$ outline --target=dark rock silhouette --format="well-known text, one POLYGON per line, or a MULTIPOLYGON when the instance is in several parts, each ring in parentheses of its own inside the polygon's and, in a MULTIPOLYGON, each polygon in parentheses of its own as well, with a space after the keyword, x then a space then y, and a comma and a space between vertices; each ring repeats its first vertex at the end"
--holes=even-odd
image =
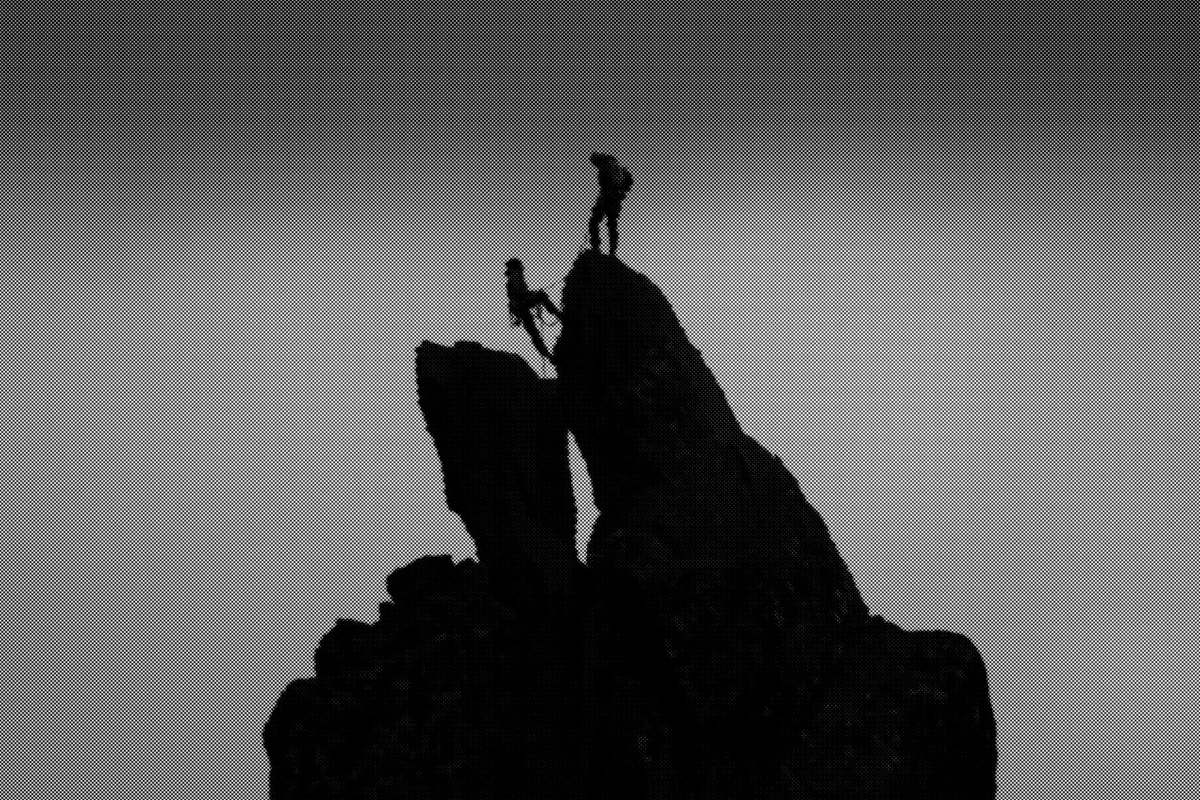
POLYGON ((460 516, 475 543, 479 560, 490 568, 492 583, 507 602, 518 603, 516 595, 524 592, 526 605, 542 590, 565 591, 570 572, 580 568, 575 547, 576 506, 569 465, 567 432, 555 381, 539 379, 530 366, 517 355, 487 350, 477 344, 460 342, 453 349, 426 342, 417 349, 416 366, 420 405, 443 465, 447 503, 460 516))
POLYGON ((424 343, 416 353, 420 402, 443 464, 447 499, 476 541, 478 559, 454 564, 448 556, 422 558, 393 573, 376 624, 339 620, 317 649, 314 677, 296 681, 284 691, 263 733, 272 765, 271 797, 588 798, 986 798, 995 797, 995 729, 983 661, 968 638, 947 632, 909 632, 870 614, 820 518, 782 463, 742 432, 722 392, 657 286, 613 257, 583 252, 565 281, 563 331, 556 348, 559 380, 540 380, 521 358, 461 342, 452 348, 424 343), (567 456, 568 428, 587 462, 600 515, 589 543, 586 569, 574 555, 575 510, 567 456))

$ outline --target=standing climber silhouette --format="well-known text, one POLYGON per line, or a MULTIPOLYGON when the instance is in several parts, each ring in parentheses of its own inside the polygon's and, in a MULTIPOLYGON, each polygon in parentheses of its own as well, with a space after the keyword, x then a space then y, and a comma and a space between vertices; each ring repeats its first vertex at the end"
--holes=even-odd
POLYGON ((589 233, 592 250, 600 250, 599 222, 607 217, 609 238, 609 254, 614 255, 617 243, 617 221, 622 200, 633 183, 632 175, 611 155, 593 153, 590 160, 597 167, 600 193, 593 209, 589 223, 589 233))
POLYGON ((506 262, 506 284, 510 315, 513 327, 523 324, 535 347, 543 357, 553 364, 555 360, 543 341, 540 331, 534 320, 535 312, 540 321, 542 306, 561 320, 562 315, 544 290, 530 290, 525 280, 523 264, 520 259, 513 258, 506 262))

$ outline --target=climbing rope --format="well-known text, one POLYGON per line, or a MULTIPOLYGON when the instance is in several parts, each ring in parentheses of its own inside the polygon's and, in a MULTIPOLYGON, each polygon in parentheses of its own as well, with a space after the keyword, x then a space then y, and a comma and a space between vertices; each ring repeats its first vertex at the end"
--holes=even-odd
MULTIPOLYGON (((547 320, 544 310, 540 305, 536 305, 533 310, 532 315, 538 326, 539 330, 547 330, 560 327, 561 321, 557 318, 547 320)), ((548 359, 539 352, 540 368, 540 374, 542 378, 547 378, 547 370, 549 363, 548 359)), ((520 320, 510 313, 510 320, 514 327, 520 324, 520 320)), ((560 287, 565 284, 565 279, 560 279, 555 286, 556 291, 560 287)), ((540 292, 547 292, 544 287, 540 292)))
MULTIPOLYGON (((535 313, 539 328, 542 330, 546 330, 559 327, 561 323, 557 317, 551 319, 547 319, 542 306, 537 306, 535 313)), ((545 356, 539 353, 541 364, 541 376, 544 380, 547 376, 547 371, 549 363, 545 356)))

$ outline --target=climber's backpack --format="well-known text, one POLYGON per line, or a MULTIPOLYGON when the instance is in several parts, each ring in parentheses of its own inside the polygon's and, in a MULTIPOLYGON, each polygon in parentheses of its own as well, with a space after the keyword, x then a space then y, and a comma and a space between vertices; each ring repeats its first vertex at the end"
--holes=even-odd
POLYGON ((630 172, 614 160, 611 165, 612 185, 614 190, 621 193, 626 193, 633 183, 633 180, 630 172))

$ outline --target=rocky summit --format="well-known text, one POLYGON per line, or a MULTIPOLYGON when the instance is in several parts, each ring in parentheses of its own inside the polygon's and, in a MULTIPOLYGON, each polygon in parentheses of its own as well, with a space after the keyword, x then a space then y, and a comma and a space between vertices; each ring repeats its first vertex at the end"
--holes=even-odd
POLYGON ((273 798, 970 798, 995 797, 995 726, 983 660, 968 638, 949 632, 910 632, 869 613, 821 518, 782 463, 742 431, 721 389, 658 286, 614 257, 586 250, 564 279, 562 332, 554 352, 559 379, 540 379, 521 358, 463 342, 449 348, 425 342, 416 352, 419 401, 442 462, 447 500, 476 542, 477 559, 421 558, 392 573, 376 623, 339 620, 317 649, 313 674, 285 688, 265 728, 273 798), (599 512, 583 565, 574 550, 576 516, 568 456, 568 430, 585 458, 599 512))

